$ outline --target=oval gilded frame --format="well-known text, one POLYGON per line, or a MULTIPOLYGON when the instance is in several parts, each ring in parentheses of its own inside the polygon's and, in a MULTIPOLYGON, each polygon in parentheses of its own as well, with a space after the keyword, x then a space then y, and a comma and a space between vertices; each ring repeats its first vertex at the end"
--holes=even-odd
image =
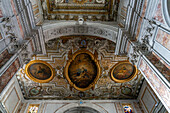
POLYGON ((121 61, 123 62, 119 62, 113 66, 110 72, 111 79, 116 82, 118 83, 122 83, 127 82, 131 80, 137 75, 138 71, 136 66, 131 64, 131 63, 127 61, 121 61), (116 78, 113 76, 113 72, 115 68, 122 64, 125 64, 126 63, 130 64, 134 67, 134 69, 132 75, 129 75, 131 76, 126 79, 121 80, 116 78))
POLYGON ((25 68, 25 72, 28 77, 35 82, 42 83, 46 83, 52 80, 54 77, 55 70, 53 68, 50 64, 44 61, 40 60, 35 60, 31 61, 27 64, 25 68), (42 80, 38 79, 31 75, 31 73, 29 71, 30 66, 34 64, 36 64, 37 63, 41 63, 45 65, 50 68, 51 74, 51 75, 48 79, 42 80))
POLYGON ((80 91, 84 91, 89 89, 93 87, 96 83, 100 77, 101 73, 101 70, 99 62, 91 52, 87 50, 80 50, 76 52, 75 52, 68 61, 64 69, 64 75, 71 87, 73 87, 78 90, 80 91), (75 85, 70 79, 68 74, 68 70, 71 63, 76 57, 78 55, 83 53, 87 53, 86 54, 90 55, 91 58, 95 63, 97 67, 97 73, 96 77, 92 83, 87 87, 85 88, 80 88, 75 85))

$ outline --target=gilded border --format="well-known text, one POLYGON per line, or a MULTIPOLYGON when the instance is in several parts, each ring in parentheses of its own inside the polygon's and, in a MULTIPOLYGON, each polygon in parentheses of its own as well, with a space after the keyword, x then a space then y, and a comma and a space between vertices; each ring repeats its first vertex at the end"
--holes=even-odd
MULTIPOLYGON (((59 13, 68 14, 72 13, 70 14, 107 14, 112 13, 113 5, 111 5, 111 9, 110 7, 109 10, 110 8, 110 12, 100 12, 98 11, 94 12, 96 11, 90 12, 86 11, 82 12, 84 11, 50 11, 50 4, 49 0, 45 1, 47 2, 47 9, 49 14, 55 14, 59 13)), ((111 0, 111 4, 112 4, 113 4, 113 0, 111 0)))
POLYGON ((134 71, 132 75, 128 78, 123 80, 116 79, 113 75, 113 70, 119 65, 125 63, 132 64, 130 62, 126 61, 123 61, 119 62, 113 66, 110 72, 111 79, 116 82, 118 83, 122 83, 127 82, 131 80, 137 75, 138 71, 136 66, 134 64, 134 71))
POLYGON ((35 60, 31 61, 27 64, 25 68, 25 72, 28 77, 35 82, 42 83, 46 83, 50 81, 54 78, 55 71, 52 66, 48 63, 44 61, 40 60, 35 60), (29 71, 28 71, 30 66, 35 63, 40 63, 44 64, 49 67, 51 71, 51 75, 50 78, 49 78, 45 80, 41 80, 36 78, 31 75, 29 71))
POLYGON ((100 77, 101 73, 101 70, 100 65, 97 59, 96 57, 95 59, 95 57, 92 53, 87 50, 80 50, 78 51, 72 55, 70 59, 68 61, 64 69, 64 75, 67 80, 71 86, 80 91, 84 91, 89 89, 93 87, 96 83, 100 77), (76 57, 78 55, 82 53, 85 53, 89 55, 90 55, 90 56, 95 63, 97 67, 97 74, 95 79, 94 80, 88 87, 84 88, 80 88, 75 85, 70 79, 68 73, 68 69, 71 63, 76 57))

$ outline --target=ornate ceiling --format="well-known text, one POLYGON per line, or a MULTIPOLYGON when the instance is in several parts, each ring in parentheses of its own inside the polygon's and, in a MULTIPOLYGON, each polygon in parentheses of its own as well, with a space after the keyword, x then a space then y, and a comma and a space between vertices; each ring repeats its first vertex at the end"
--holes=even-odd
POLYGON ((49 20, 76 20, 80 17, 83 17, 85 21, 89 21, 87 20, 94 21, 116 21, 118 8, 119 0, 41 0, 42 7, 43 11, 44 19, 49 20))
MULTIPOLYGON (((139 72, 132 78, 127 82, 117 83, 110 77, 110 73, 113 68, 117 63, 126 61, 129 59, 124 56, 116 56, 114 53, 116 44, 115 43, 105 39, 93 36, 66 36, 47 41, 46 43, 47 55, 39 55, 33 56, 33 60, 42 60, 48 63, 54 68, 55 72, 53 79, 47 83, 38 83, 33 81, 25 74, 24 70, 25 68, 21 69, 17 76, 19 83, 25 99, 133 99, 137 98, 143 79, 143 77, 139 72), (81 55, 74 57, 79 59, 78 61, 84 61, 81 64, 86 65, 83 70, 79 70, 73 78, 74 80, 79 77, 83 78, 88 79, 90 73, 95 72, 96 68, 101 70, 99 77, 95 81, 90 88, 84 90, 80 90, 74 86, 71 85, 65 74, 67 65, 70 59, 72 59, 75 54, 80 51, 87 51, 92 54, 88 55, 81 55), (95 57, 100 67, 89 67, 90 65, 94 65, 94 62, 89 59, 94 60, 94 59, 91 55, 95 57), (87 65, 83 63, 89 60, 92 63, 87 65), (92 68, 93 68, 91 71, 86 71, 92 68)), ((73 64, 69 69, 69 73, 72 73, 72 71, 76 71, 77 69, 74 70, 75 66, 73 64)), ((77 87, 81 88, 87 86, 77 86, 77 87)), ((72 63, 75 64, 77 61, 73 61, 72 63)), ((123 72, 126 71, 123 67, 123 72)), ((73 79, 70 81, 74 83, 73 79)), ((121 74, 122 72, 118 74, 117 75, 121 74)))

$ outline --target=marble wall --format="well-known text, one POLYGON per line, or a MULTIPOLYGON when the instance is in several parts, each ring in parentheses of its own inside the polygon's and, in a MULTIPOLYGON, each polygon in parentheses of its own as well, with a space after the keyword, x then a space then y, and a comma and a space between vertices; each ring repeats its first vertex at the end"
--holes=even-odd
POLYGON ((165 23, 163 19, 162 8, 163 8, 162 5, 162 0, 157 1, 160 2, 158 4, 155 12, 154 19, 162 23, 162 24, 166 24, 165 23))
POLYGON ((5 50, 1 53, 0 54, 0 68, 11 58, 13 54, 10 54, 7 49, 5 50))
POLYGON ((170 80, 170 74, 169 76, 170 70, 170 66, 163 60, 154 52, 150 53, 152 54, 149 54, 146 56, 149 60, 158 70, 169 82, 170 80))
POLYGON ((149 65, 149 61, 148 63, 146 59, 145 61, 145 58, 141 58, 140 65, 139 64, 139 69, 145 77, 147 81, 152 88, 153 90, 161 101, 169 111, 170 105, 170 94, 168 86, 164 84, 164 83, 160 78, 158 74, 157 75, 155 71, 152 67, 152 66, 149 65))
POLYGON ((0 90, 1 93, 11 79, 13 77, 20 67, 20 63, 18 58, 16 59, 15 60, 6 70, 2 75, 1 77, 0 75, 0 87, 1 85, 0 90))
POLYGON ((167 31, 160 29, 158 29, 157 35, 155 40, 160 44, 166 48, 166 49, 170 50, 170 33, 167 31))

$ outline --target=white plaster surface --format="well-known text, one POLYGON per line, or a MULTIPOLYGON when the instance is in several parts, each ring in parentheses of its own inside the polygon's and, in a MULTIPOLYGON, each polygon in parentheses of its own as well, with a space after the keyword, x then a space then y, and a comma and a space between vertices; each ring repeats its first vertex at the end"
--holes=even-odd
POLYGON ((25 101, 23 100, 23 96, 19 87, 19 85, 17 81, 16 76, 13 76, 13 77, 5 88, 1 93, 0 96, 0 100, 7 111, 9 113, 15 113, 18 109, 20 106, 21 100, 25 101))
POLYGON ((19 97, 18 99, 17 93, 15 89, 13 89, 10 94, 6 100, 4 104, 5 104, 6 108, 9 113, 13 113, 13 112, 16 108, 19 102, 19 97))
MULTIPOLYGON (((62 113, 67 110, 71 108, 78 107, 88 107, 96 110, 100 112, 101 113, 119 113, 116 110, 115 104, 116 102, 125 103, 130 103, 137 102, 137 100, 26 100, 27 103, 28 101, 28 105, 31 104, 40 104, 40 108, 38 109, 43 109, 38 113, 62 113), (81 101, 84 103, 80 104, 80 102, 81 101)), ((24 113, 26 113, 27 107, 25 111, 24 113)))
POLYGON ((116 113, 116 109, 114 103, 105 103, 101 104, 95 103, 98 105, 106 109, 108 113, 116 113))
POLYGON ((138 99, 140 102, 143 109, 145 113, 148 113, 149 110, 149 113, 153 111, 155 109, 155 105, 160 101, 156 98, 154 93, 148 85, 146 81, 144 81, 138 97, 138 99))
POLYGON ((44 108, 44 112, 42 113, 53 113, 58 109, 64 105, 66 104, 58 103, 46 103, 46 106, 44 108))
POLYGON ((151 112, 154 107, 154 106, 156 103, 154 99, 150 93, 148 89, 146 89, 142 99, 143 103, 143 105, 144 103, 146 108, 149 112, 150 113, 151 112))

